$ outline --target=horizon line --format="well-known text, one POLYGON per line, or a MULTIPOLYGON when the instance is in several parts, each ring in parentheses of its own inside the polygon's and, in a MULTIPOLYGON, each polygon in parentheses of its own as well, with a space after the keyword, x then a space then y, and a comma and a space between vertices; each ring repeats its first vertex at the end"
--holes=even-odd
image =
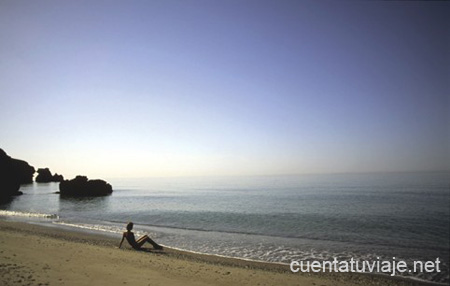
POLYGON ((147 179, 152 178, 156 179, 161 178, 203 178, 226 177, 267 177, 298 176, 321 175, 348 175, 381 174, 401 174, 424 173, 449 173, 450 176, 450 169, 448 170, 426 170, 404 171, 374 171, 366 172, 368 171, 359 172, 355 171, 349 172, 315 172, 295 173, 273 174, 265 174, 243 175, 236 174, 224 175, 185 175, 163 176, 146 176, 124 177, 103 177, 106 179, 147 179))

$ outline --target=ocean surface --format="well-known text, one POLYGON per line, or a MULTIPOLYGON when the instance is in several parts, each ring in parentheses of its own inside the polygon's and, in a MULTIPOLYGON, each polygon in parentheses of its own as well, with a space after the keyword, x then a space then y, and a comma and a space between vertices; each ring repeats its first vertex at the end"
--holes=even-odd
POLYGON ((279 263, 289 263, 293 260, 347 260, 351 259, 375 261, 380 260, 404 260, 409 263, 415 260, 425 261, 441 259, 441 273, 404 273, 411 278, 445 283, 449 283, 450 217, 450 173, 393 173, 389 174, 347 174, 323 175, 180 178, 109 179, 115 192, 108 197, 75 199, 61 198, 57 193, 58 183, 35 183, 21 187, 23 195, 0 205, 0 214, 3 218, 51 224, 58 227, 94 231, 117 236, 118 240, 128 221, 134 221, 137 234, 149 233, 159 244, 189 251, 279 263))

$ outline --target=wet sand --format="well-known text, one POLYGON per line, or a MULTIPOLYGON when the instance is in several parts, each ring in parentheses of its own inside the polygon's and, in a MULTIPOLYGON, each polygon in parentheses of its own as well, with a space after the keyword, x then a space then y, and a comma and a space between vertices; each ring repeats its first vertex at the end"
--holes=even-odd
POLYGON ((267 263, 263 263, 185 252, 167 248, 162 251, 154 251, 149 248, 144 251, 136 251, 127 246, 118 249, 119 238, 89 233, 79 232, 33 224, 11 221, 0 220, 0 285, 195 285, 285 285, 336 286, 353 285, 428 285, 430 284, 378 275, 351 273, 291 273, 288 266, 267 263))

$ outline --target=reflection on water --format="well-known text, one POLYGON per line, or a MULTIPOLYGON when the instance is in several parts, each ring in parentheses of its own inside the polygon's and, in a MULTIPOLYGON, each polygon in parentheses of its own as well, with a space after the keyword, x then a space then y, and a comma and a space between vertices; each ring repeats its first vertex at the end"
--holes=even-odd
POLYGON ((58 194, 55 193, 59 191, 59 183, 37 183, 33 182, 35 183, 20 186, 20 191, 23 192, 23 195, 15 197, 10 201, 9 205, 6 209, 15 211, 34 212, 46 212, 57 213, 58 211, 57 203, 59 198, 58 194))
POLYGON ((63 214, 64 213, 70 213, 75 212, 83 216, 85 215, 91 217, 95 218, 98 213, 106 212, 109 208, 110 200, 111 196, 99 197, 70 197, 60 196, 58 203, 59 207, 59 213, 63 214))
POLYGON ((100 197, 84 197, 80 198, 74 197, 63 197, 59 195, 59 183, 55 182, 49 183, 34 183, 21 186, 20 191, 22 191, 23 195, 11 198, 7 201, 0 204, 1 209, 17 211, 43 213, 41 212, 58 214, 61 218, 70 217, 98 218, 99 214, 108 213, 111 197, 112 196, 100 197))

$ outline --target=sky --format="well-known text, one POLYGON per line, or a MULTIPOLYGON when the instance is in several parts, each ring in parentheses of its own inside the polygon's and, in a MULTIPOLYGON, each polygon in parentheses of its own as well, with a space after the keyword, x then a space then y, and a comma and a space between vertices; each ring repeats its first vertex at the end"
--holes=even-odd
POLYGON ((115 1, 40 1, 0 0, 0 145, 10 156, 26 160, 36 168, 46 167, 69 178, 81 173, 91 178, 107 177, 262 175, 317 173, 450 171, 449 3, 412 1, 205 1, 201 0, 115 1))

